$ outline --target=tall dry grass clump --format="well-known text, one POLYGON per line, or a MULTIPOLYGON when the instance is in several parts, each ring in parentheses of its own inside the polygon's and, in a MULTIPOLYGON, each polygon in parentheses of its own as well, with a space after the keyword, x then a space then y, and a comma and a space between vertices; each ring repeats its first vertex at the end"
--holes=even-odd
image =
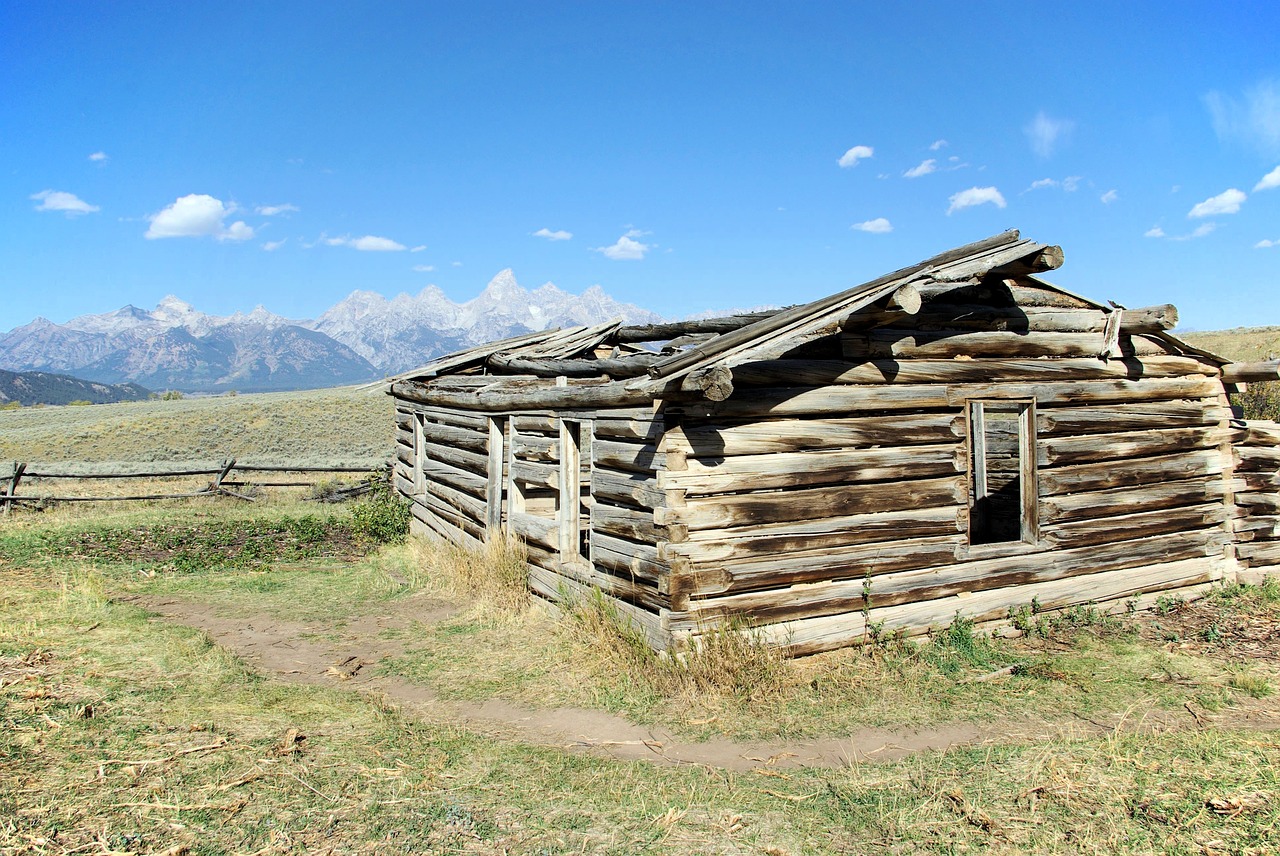
POLYGON ((700 634, 684 651, 655 653, 642 630, 627 618, 610 599, 597 590, 569 601, 564 624, 583 659, 594 662, 599 670, 624 673, 646 684, 653 693, 670 698, 758 701, 775 698, 785 692, 793 679, 789 665, 778 648, 768 645, 762 633, 738 618, 700 634))
POLYGON ((497 535, 479 547, 466 547, 443 541, 430 541, 420 538, 410 539, 411 551, 416 562, 423 572, 428 585, 451 599, 470 601, 501 613, 516 614, 523 612, 530 602, 527 580, 527 554, 523 544, 518 539, 497 535))

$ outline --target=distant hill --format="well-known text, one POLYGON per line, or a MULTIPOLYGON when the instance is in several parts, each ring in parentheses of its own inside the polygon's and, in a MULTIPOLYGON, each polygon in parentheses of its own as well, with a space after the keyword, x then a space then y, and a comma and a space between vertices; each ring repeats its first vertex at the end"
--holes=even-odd
POLYGON ((99 404, 148 400, 152 391, 133 383, 115 385, 94 382, 66 375, 35 371, 31 372, 13 372, 0 370, 0 403, 17 402, 25 406, 39 404, 64 405, 73 402, 85 402, 99 404))
POLYGON ((1280 358, 1280 326, 1268 326, 1264 327, 1243 327, 1217 331, 1192 332, 1182 333, 1175 331, 1176 335, 1189 343, 1221 356, 1244 362, 1260 361, 1272 358, 1280 358))

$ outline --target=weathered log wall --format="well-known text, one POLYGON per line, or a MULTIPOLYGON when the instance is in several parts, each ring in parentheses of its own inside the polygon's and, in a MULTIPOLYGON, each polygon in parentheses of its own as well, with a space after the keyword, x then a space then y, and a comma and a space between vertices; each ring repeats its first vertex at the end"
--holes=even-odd
POLYGON ((657 479, 669 500, 655 518, 678 535, 658 547, 677 577, 667 629, 694 637, 731 616, 746 616, 794 655, 859 643, 873 626, 915 634, 950 623, 958 613, 983 621, 1006 618, 1009 609, 1034 602, 1046 611, 1088 602, 1121 602, 1171 591, 1193 592, 1235 570, 1230 554, 1232 504, 1230 412, 1216 364, 1115 324, 1108 331, 1107 312, 1024 283, 1012 289, 953 289, 928 293, 920 314, 925 332, 910 328, 913 318, 888 312, 858 318, 840 336, 846 360, 780 360, 735 366, 728 399, 667 405, 669 428, 659 447, 667 466, 657 479), (1035 471, 1038 530, 1034 542, 970 543, 967 401, 1011 400, 1035 401, 1035 471), (1004 325, 978 330, 967 319, 982 312, 1004 325), (1109 338, 1114 359, 1100 359, 1109 338))
POLYGON ((1280 574, 1280 425, 1271 421, 1250 421, 1235 432, 1237 480, 1240 484, 1235 495, 1235 501, 1240 510, 1240 516, 1235 522, 1236 553, 1241 565, 1241 580, 1259 584, 1266 576, 1280 574))
POLYGON ((668 566, 658 558, 658 544, 665 531, 654 523, 654 511, 666 498, 657 488, 656 468, 661 459, 656 446, 663 425, 650 408, 571 413, 582 448, 579 491, 588 539, 584 553, 566 555, 562 536, 563 515, 558 512, 561 492, 562 420, 553 411, 506 414, 431 405, 401 398, 397 403, 396 487, 410 499, 415 529, 463 545, 479 546, 494 525, 520 538, 527 547, 530 564, 529 586, 536 594, 556 602, 597 588, 613 600, 617 609, 647 634, 656 647, 666 647, 669 637, 661 627, 661 614, 668 605, 668 566))

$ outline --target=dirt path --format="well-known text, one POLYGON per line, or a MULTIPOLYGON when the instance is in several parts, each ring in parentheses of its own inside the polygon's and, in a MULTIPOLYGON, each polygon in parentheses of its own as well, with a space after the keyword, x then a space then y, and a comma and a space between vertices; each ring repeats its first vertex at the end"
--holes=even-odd
MULTIPOLYGON (((1052 723, 1010 722, 945 724, 917 729, 868 728, 840 737, 787 741, 688 740, 664 729, 641 726, 605 712, 577 708, 532 709, 499 699, 475 703, 442 699, 430 688, 398 677, 373 675, 375 663, 402 652, 399 643, 384 637, 384 631, 406 628, 413 622, 439 622, 455 612, 447 603, 414 601, 377 614, 357 617, 338 629, 288 621, 263 614, 231 617, 220 614, 217 605, 172 597, 138 596, 121 599, 158 614, 162 619, 198 629, 263 673, 284 681, 379 694, 425 718, 437 721, 457 721, 490 734, 573 751, 597 752, 616 758, 676 764, 687 763, 743 771, 767 765, 777 768, 847 766, 861 762, 895 760, 918 752, 993 742, 1019 742, 1107 733, 1117 728, 1192 728, 1206 725, 1206 718, 1198 712, 1172 713, 1157 710, 1135 718, 1133 712, 1097 719, 1052 723)), ((1269 710, 1254 713, 1231 726, 1280 729, 1280 716, 1269 710)))

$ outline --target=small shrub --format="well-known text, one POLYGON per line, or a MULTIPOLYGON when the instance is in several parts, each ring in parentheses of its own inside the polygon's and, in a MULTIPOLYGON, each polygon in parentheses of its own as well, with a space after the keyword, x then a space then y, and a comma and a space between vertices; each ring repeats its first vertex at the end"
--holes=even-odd
POLYGON ((354 532, 377 543, 388 544, 403 541, 408 533, 411 514, 409 502, 395 492, 388 481, 380 474, 370 474, 371 490, 365 497, 351 506, 354 532))
POLYGON ((1154 607, 1155 612, 1159 615, 1168 615, 1179 610, 1184 606, 1186 602, 1183 598, 1176 596, 1161 595, 1157 597, 1154 607))
POLYGON ((1280 382, 1274 381, 1250 382, 1244 392, 1231 395, 1232 404, 1239 408, 1243 419, 1250 420, 1280 420, 1280 382))
POLYGON ((921 658, 937 668, 945 674, 954 676, 966 668, 993 669, 1000 652, 996 644, 988 637, 974 634, 974 621, 958 614, 951 624, 944 630, 934 635, 929 645, 923 647, 920 652, 921 658))

